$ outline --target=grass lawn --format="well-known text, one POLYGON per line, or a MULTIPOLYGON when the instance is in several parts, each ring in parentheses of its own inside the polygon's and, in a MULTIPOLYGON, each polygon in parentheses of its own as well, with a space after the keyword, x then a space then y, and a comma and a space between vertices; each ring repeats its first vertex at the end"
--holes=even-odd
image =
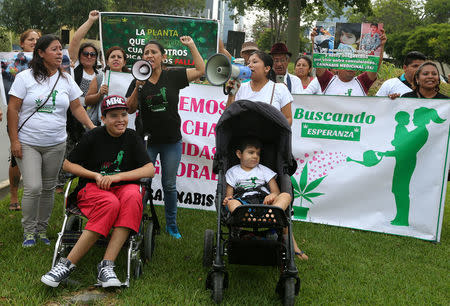
MULTIPOLYGON (((311 259, 306 262, 296 261, 302 283, 300 293, 296 300, 297 304, 346 305, 362 304, 379 305, 448 305, 450 300, 450 223, 449 190, 447 198, 441 241, 437 244, 416 239, 300 222, 293 223, 295 236, 311 259)), ((179 209, 179 225, 184 238, 178 242, 164 233, 157 235, 155 252, 151 262, 144 267, 144 274, 140 279, 132 281, 130 289, 100 290, 108 296, 95 304, 151 305, 212 305, 209 292, 204 289, 207 270, 202 268, 203 236, 204 230, 208 228, 215 229, 216 215, 212 212, 184 209, 179 209)), ((43 304, 48 305, 65 304, 72 295, 90 288, 96 282, 96 265, 101 259, 104 249, 95 247, 79 265, 72 275, 70 284, 54 289, 46 286, 40 282, 41 275, 49 270, 55 241, 62 222, 62 197, 58 194, 48 233, 52 243, 51 247, 40 244, 33 248, 25 249, 21 247, 22 238, 21 213, 7 211, 8 197, 0 201, 0 304, 43 304)), ((231 266, 227 267, 230 278, 229 288, 225 292, 223 305, 272 305, 281 304, 274 291, 279 275, 276 268, 241 266, 231 266)), ((123 251, 117 261, 119 278, 123 280, 125 271, 125 258, 123 251)), ((162 207, 157 207, 158 216, 164 220, 162 207)))

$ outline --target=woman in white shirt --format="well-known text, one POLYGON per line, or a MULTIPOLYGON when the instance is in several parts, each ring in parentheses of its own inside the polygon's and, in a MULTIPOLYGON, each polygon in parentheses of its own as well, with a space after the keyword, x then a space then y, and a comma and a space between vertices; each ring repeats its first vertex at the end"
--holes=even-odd
MULTIPOLYGON (((258 102, 264 102, 270 104, 279 110, 284 114, 290 125, 292 124, 292 117, 291 106, 293 98, 285 84, 281 83, 275 83, 275 73, 272 68, 273 64, 272 57, 266 53, 261 51, 256 51, 250 56, 248 66, 252 72, 250 82, 241 84, 235 96, 231 92, 228 97, 227 106, 228 106, 236 100, 248 100, 258 102)), ((230 81, 230 86, 234 86, 234 81, 230 81)))
POLYGON ((16 77, 9 92, 10 97, 7 116, 12 155, 16 160, 22 174, 24 188, 22 204, 24 236, 23 247, 33 247, 36 243, 36 238, 49 246, 50 242, 46 235, 46 231, 54 200, 54 192, 57 175, 63 161, 66 144, 66 116, 68 107, 79 121, 90 129, 95 128, 79 101, 82 92, 69 74, 62 72, 60 66, 62 62, 62 47, 59 38, 53 35, 44 35, 37 41, 30 64, 30 68, 19 73, 16 77))

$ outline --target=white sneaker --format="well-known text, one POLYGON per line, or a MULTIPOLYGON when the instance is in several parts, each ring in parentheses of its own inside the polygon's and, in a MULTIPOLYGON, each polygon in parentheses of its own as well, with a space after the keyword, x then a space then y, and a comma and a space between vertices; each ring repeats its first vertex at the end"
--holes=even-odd
POLYGON ((60 283, 62 281, 66 279, 67 279, 70 274, 75 268, 76 266, 70 262, 71 261, 66 258, 61 257, 58 262, 51 270, 41 277, 41 281, 45 284, 52 287, 57 287, 60 283))
POLYGON ((99 283, 103 287, 120 287, 122 284, 115 274, 114 269, 115 266, 113 261, 107 260, 102 260, 98 265, 98 275, 97 279, 99 283))

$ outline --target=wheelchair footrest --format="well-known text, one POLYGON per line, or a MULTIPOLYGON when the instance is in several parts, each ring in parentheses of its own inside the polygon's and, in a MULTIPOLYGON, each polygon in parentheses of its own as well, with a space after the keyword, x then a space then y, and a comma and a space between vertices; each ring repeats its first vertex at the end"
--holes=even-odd
POLYGON ((286 227, 288 223, 287 218, 285 212, 281 208, 272 206, 264 205, 241 205, 235 209, 231 215, 230 219, 229 224, 235 226, 257 228, 275 228, 286 227))
POLYGON ((248 240, 232 238, 228 242, 227 248, 228 258, 228 262, 231 264, 254 265, 265 266, 277 266, 281 264, 282 251, 284 250, 284 245, 280 242, 276 240, 248 240))

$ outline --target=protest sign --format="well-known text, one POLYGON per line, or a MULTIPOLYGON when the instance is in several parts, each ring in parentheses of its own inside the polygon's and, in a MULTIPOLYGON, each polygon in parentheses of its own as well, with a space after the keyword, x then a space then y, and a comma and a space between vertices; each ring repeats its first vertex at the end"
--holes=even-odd
POLYGON ((378 68, 379 58, 381 55, 381 46, 380 31, 383 27, 383 24, 367 23, 335 23, 334 25, 329 23, 322 25, 318 22, 316 34, 314 41, 313 66, 317 68, 325 68, 354 70, 369 71, 376 72, 378 68))
POLYGON ((294 219, 414 237, 432 241, 439 240, 444 208, 447 179, 447 161, 450 117, 450 106, 447 100, 402 99, 392 100, 388 98, 317 96, 296 96, 293 105, 293 152, 298 164, 297 172, 292 177, 295 198, 294 203, 294 219))
POLYGON ((123 48, 127 55, 127 64, 131 66, 142 57, 144 46, 150 40, 156 40, 163 45, 166 51, 167 58, 164 64, 176 66, 194 67, 194 62, 188 48, 181 44, 180 39, 181 36, 188 35, 192 37, 203 59, 205 60, 217 52, 218 40, 218 22, 214 20, 186 17, 159 15, 136 13, 125 13, 101 12, 100 17, 100 26, 101 44, 104 51, 113 46, 119 46, 123 48))

